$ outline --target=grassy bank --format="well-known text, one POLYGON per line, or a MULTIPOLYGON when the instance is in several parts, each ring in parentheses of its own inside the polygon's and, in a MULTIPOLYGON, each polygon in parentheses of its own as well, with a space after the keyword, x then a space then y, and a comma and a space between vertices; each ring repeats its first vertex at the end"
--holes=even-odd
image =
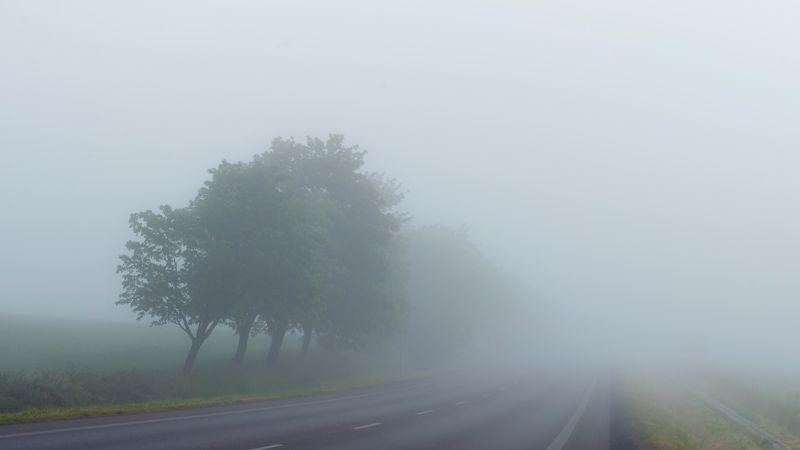
POLYGON ((670 450, 719 450, 726 449, 753 450, 762 448, 754 439, 724 417, 698 400, 686 390, 675 384, 640 381, 633 381, 628 384, 625 391, 633 416, 634 426, 638 430, 642 446, 647 449, 670 450))
POLYGON ((414 374, 398 371, 398 359, 388 355, 371 355, 349 351, 327 351, 314 347, 306 358, 300 355, 298 339, 288 339, 277 367, 266 369, 263 363, 267 339, 256 338, 248 353, 249 358, 242 367, 233 367, 230 362, 235 346, 235 337, 227 330, 223 330, 202 350, 197 368, 190 376, 184 376, 178 371, 188 344, 182 335, 173 331, 125 323, 70 321, 47 322, 24 318, 0 317, 0 424, 170 409, 311 394, 392 380, 414 374))
POLYGON ((705 391, 711 394, 741 415, 753 422, 791 448, 800 449, 800 387, 800 377, 775 375, 769 376, 717 374, 708 378, 704 386, 705 391))
POLYGON ((236 394, 215 396, 179 398, 172 398, 142 402, 122 403, 93 404, 81 406, 34 408, 13 412, 0 413, 0 425, 4 425, 40 421, 69 419, 173 410, 206 406, 214 406, 232 404, 316 394, 386 382, 394 380, 411 378, 415 376, 423 376, 424 372, 413 374, 408 373, 403 376, 387 376, 369 380, 365 378, 359 380, 341 381, 332 381, 289 388, 272 388, 260 393, 236 394))
POLYGON ((295 353, 285 354, 279 366, 272 369, 251 365, 236 369, 229 365, 199 369, 187 377, 174 370, 124 371, 105 372, 78 370, 52 371, 0 376, 0 424, 142 412, 224 404, 321 393, 424 375, 430 372, 416 371, 399 371, 390 363, 353 352, 320 352, 307 358, 295 353))

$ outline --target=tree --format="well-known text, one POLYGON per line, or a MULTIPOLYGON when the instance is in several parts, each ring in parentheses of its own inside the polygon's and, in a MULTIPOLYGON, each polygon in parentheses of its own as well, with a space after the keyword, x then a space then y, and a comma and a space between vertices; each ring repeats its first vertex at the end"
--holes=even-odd
POLYGON ((424 227, 406 232, 403 237, 403 244, 397 255, 395 264, 403 267, 402 275, 408 301, 408 321, 404 340, 406 353, 416 364, 425 365, 439 362, 444 358, 455 355, 474 339, 485 338, 501 329, 500 319, 505 317, 512 300, 509 282, 468 237, 465 231, 441 227, 424 227))
POLYGON ((328 342, 356 348, 397 328, 402 308, 401 299, 387 291, 389 272, 387 253, 389 245, 406 217, 394 209, 402 198, 397 182, 363 170, 365 152, 354 146, 345 146, 343 136, 333 135, 326 140, 308 138, 305 143, 280 139, 273 140, 271 152, 262 155, 262 160, 270 160, 289 168, 293 181, 304 191, 317 194, 333 212, 326 215, 329 219, 327 233, 336 244, 329 247, 326 259, 329 267, 336 267, 337 274, 320 285, 317 295, 321 300, 317 312, 302 325, 310 336, 310 330, 316 329, 328 342))
POLYGON ((268 366, 274 365, 277 361, 285 335, 288 331, 312 320, 317 314, 322 293, 326 288, 325 282, 335 270, 328 257, 334 244, 329 234, 327 207, 321 199, 311 193, 302 193, 293 197, 290 207, 284 209, 282 219, 284 223, 280 237, 273 247, 273 255, 280 263, 273 268, 270 278, 274 280, 269 301, 265 302, 261 314, 271 341, 266 361, 268 366))
POLYGON ((176 210, 163 206, 159 214, 148 211, 132 215, 131 225, 139 239, 128 243, 129 254, 123 256, 119 270, 123 275, 124 291, 118 303, 129 304, 140 317, 151 316, 154 324, 174 323, 190 336, 192 344, 184 369, 189 372, 200 347, 221 320, 231 325, 240 337, 233 362, 242 363, 251 334, 263 329, 272 337, 266 364, 275 365, 286 333, 294 329, 303 329, 305 354, 315 333, 328 341, 354 348, 398 328, 402 299, 390 293, 387 250, 405 217, 393 209, 402 197, 396 183, 363 170, 365 152, 353 146, 344 146, 342 136, 332 136, 326 141, 309 138, 304 145, 291 140, 275 139, 270 150, 254 157, 250 163, 219 163, 188 208, 176 210))
POLYGON ((324 271, 333 271, 325 263, 332 242, 327 234, 330 209, 326 199, 300 182, 297 169, 290 160, 273 158, 268 154, 249 163, 232 164, 224 161, 210 172, 213 177, 205 183, 193 205, 212 239, 222 250, 218 252, 232 273, 230 297, 232 303, 228 322, 240 336, 233 362, 242 363, 251 331, 263 329, 272 337, 267 359, 268 366, 276 362, 286 333, 315 315, 324 271), (254 326, 259 315, 259 327, 254 326))
POLYGON ((274 251, 282 232, 280 218, 282 209, 287 207, 289 194, 279 188, 279 179, 276 174, 263 172, 246 163, 230 163, 224 161, 209 171, 212 176, 203 186, 193 204, 200 220, 208 230, 209 235, 219 248, 218 257, 231 275, 227 282, 230 307, 226 321, 239 336, 237 347, 233 360, 237 364, 241 364, 245 355, 249 338, 254 329, 257 317, 263 308, 273 284, 279 282, 275 277, 276 269, 281 263, 274 251))
POLYGON ((122 255, 118 271, 123 277, 123 290, 117 303, 128 305, 137 313, 137 319, 151 316, 153 325, 173 324, 180 328, 191 339, 191 345, 183 367, 185 374, 191 371, 201 346, 223 318, 227 307, 224 296, 226 268, 210 251, 208 239, 192 208, 176 209, 163 205, 158 213, 149 210, 131 215, 130 226, 139 239, 127 242, 128 254, 122 255))

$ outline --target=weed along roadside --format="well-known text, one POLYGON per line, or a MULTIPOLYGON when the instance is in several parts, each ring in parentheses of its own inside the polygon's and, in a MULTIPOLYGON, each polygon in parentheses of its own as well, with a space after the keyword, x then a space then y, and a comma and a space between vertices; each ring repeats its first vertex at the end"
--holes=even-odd
MULTIPOLYGON (((426 371, 406 372, 402 377, 385 373, 368 377, 328 377, 302 381, 303 377, 292 375, 290 370, 272 378, 262 370, 247 370, 243 376, 241 369, 227 370, 198 371, 187 380, 185 376, 180 376, 185 383, 181 397, 171 397, 166 394, 159 398, 145 401, 127 402, 111 401, 105 402, 74 398, 74 405, 63 405, 64 399, 58 401, 59 406, 19 408, 20 403, 9 403, 7 397, 1 396, 3 410, 0 414, 0 425, 45 421, 162 411, 263 401, 327 393, 397 381, 429 376, 441 371, 426 371), (228 394, 207 395, 206 392, 225 392, 225 387, 209 388, 221 381, 229 387, 235 385, 239 388, 228 394), (8 410, 17 405, 19 410, 8 410)), ((81 378, 95 378, 93 374, 73 372, 67 376, 73 379, 73 387, 80 386, 81 378)), ((28 388, 52 379, 52 373, 39 378, 29 378, 24 382, 28 388)), ((8 395, 6 379, 0 387, 8 395)), ((51 395, 66 394, 55 389, 51 395)), ((114 379, 113 372, 106 381, 114 379)), ((118 386, 123 390, 131 386, 118 386)))

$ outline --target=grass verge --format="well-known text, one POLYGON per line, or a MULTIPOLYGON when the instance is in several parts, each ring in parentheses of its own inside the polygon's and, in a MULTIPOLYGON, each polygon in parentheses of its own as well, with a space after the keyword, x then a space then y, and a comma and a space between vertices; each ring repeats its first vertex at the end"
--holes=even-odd
POLYGON ((105 371, 86 369, 21 373, 0 375, 0 425, 5 424, 170 410, 194 407, 228 404, 315 394, 435 374, 433 370, 399 370, 397 362, 387 358, 349 351, 324 351, 320 349, 305 357, 293 351, 281 356, 278 366, 267 369, 261 364, 251 364, 234 368, 229 362, 212 367, 198 368, 189 376, 181 375, 177 370, 105 371))
POLYGON ((631 406, 634 425, 639 432, 643 447, 648 449, 669 450, 720 450, 725 449, 754 450, 763 448, 749 435, 718 413, 701 402, 686 390, 676 385, 636 382, 630 382, 624 392, 631 406))
POLYGON ((780 440, 784 445, 794 449, 800 449, 800 392, 797 377, 765 376, 728 376, 720 374, 707 378, 704 389, 741 415, 753 422, 769 433, 780 440))
POLYGON ((323 387, 290 390, 266 394, 231 395, 200 398, 190 398, 168 399, 134 403, 118 404, 104 404, 69 407, 43 408, 34 408, 16 412, 6 413, 0 413, 0 425, 18 424, 43 421, 72 419, 175 410, 200 407, 236 404, 318 394, 396 381, 421 377, 428 375, 428 373, 417 373, 401 377, 389 378, 359 383, 345 383, 323 387))

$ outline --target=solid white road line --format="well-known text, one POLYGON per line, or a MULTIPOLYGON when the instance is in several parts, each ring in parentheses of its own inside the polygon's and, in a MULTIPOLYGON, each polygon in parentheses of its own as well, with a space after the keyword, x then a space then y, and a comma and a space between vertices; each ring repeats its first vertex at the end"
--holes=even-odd
POLYGON ((587 406, 597 380, 593 380, 585 392, 583 398, 570 419, 562 430, 552 443, 547 448, 547 450, 561 450, 567 442, 577 425, 587 406))
POLYGON ((278 448, 283 446, 283 444, 273 444, 271 445, 265 446, 252 449, 250 450, 266 450, 271 449, 278 448))
POLYGON ((368 424, 359 426, 358 426, 351 428, 354 430, 360 430, 377 426, 382 425, 382 422, 376 422, 368 424))
POLYGON ((435 410, 426 410, 424 411, 418 412, 415 414, 420 415, 424 415, 432 413, 435 410))

